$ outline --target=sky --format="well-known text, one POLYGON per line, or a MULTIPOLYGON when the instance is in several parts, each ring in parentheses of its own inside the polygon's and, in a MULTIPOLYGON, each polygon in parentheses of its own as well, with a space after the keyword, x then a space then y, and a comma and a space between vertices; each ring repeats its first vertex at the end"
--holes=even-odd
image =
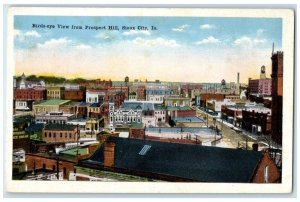
POLYGON ((15 75, 27 74, 62 76, 68 78, 74 78, 78 77, 91 79, 96 78, 116 80, 123 80, 127 75, 131 81, 135 79, 146 80, 154 80, 184 82, 220 82, 224 79, 228 82, 236 82, 238 71, 240 74, 240 81, 247 84, 248 78, 258 78, 261 65, 266 65, 266 73, 270 78, 272 44, 275 43, 275 50, 281 50, 282 44, 282 19, 278 18, 189 17, 162 17, 158 16, 151 17, 77 16, 14 16, 14 41, 15 75), (119 30, 109 30, 107 26, 116 26, 119 30), (81 25, 82 29, 72 29, 72 25, 77 27, 81 25), (69 26, 64 28, 58 25, 69 26))

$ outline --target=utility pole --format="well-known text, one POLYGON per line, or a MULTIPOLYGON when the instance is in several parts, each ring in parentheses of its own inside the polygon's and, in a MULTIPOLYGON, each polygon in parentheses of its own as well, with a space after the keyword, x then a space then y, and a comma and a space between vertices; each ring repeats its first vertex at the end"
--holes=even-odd
POLYGON ((59 157, 57 157, 56 160, 57 174, 57 180, 59 180, 59 157))

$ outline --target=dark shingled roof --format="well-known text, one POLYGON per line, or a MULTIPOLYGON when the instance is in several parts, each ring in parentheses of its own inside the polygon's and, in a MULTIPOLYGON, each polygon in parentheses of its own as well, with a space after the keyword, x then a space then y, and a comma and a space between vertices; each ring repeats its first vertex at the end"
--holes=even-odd
MULTIPOLYGON (((262 156, 261 152, 232 149, 194 145, 162 142, 138 139, 130 139, 114 137, 109 137, 108 140, 116 143, 115 152, 115 168, 121 170, 130 170, 131 172, 142 173, 155 173, 165 176, 176 177, 181 179, 185 179, 189 181, 216 182, 250 182, 253 174, 262 156), (145 145, 150 145, 151 147, 144 156, 139 154, 144 146, 145 145)), ((103 145, 97 149, 93 155, 89 158, 80 162, 81 166, 94 167, 98 165, 100 169, 103 168, 103 145)))
POLYGON ((45 130, 63 130, 68 131, 73 130, 77 127, 76 125, 66 124, 48 124, 45 126, 45 130))
POLYGON ((44 124, 42 123, 35 123, 37 124, 32 124, 25 129, 26 132, 38 132, 43 130, 44 126, 44 124))

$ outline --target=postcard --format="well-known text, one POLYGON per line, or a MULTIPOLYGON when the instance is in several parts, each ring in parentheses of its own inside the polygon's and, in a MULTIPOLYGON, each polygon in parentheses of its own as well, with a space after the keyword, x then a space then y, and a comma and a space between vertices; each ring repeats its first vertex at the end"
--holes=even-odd
POLYGON ((7 62, 5 74, 6 82, 5 187, 7 192, 41 193, 288 193, 292 192, 293 172, 293 158, 294 20, 294 11, 287 9, 228 9, 172 8, 119 8, 9 7, 7 17, 7 62))

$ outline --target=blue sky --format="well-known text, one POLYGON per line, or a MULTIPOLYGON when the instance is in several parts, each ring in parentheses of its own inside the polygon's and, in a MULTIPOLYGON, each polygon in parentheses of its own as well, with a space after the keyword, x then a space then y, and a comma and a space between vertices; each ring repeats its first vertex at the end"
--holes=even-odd
POLYGON ((277 50, 281 50, 282 36, 282 20, 278 18, 249 18, 185 17, 99 17, 34 16, 15 16, 14 23, 14 41, 16 56, 16 74, 20 74, 24 71, 28 74, 50 74, 55 75, 62 74, 68 77, 80 76, 89 78, 100 77, 115 79, 123 79, 127 74, 130 78, 170 80, 172 78, 177 81, 208 82, 218 81, 223 78, 234 81, 237 70, 243 75, 242 80, 246 81, 248 77, 254 77, 259 71, 260 66, 265 65, 270 72, 270 57, 273 41, 277 50), (93 30, 85 29, 85 26, 107 26, 111 25, 120 27, 118 31, 104 30, 93 30), (84 30, 68 29, 59 29, 57 24, 66 25, 82 25, 84 30), (32 28, 32 24, 54 25, 56 28, 32 28), (195 72, 200 73, 203 69, 212 77, 200 74, 195 77, 195 72), (122 26, 135 27, 135 30, 122 30, 122 26), (148 27, 148 30, 137 30, 138 26, 148 27), (150 30, 150 26, 155 26, 158 30, 150 30), (165 72, 169 72, 169 76, 166 76, 165 72), (77 60, 79 55, 81 59, 77 60))

